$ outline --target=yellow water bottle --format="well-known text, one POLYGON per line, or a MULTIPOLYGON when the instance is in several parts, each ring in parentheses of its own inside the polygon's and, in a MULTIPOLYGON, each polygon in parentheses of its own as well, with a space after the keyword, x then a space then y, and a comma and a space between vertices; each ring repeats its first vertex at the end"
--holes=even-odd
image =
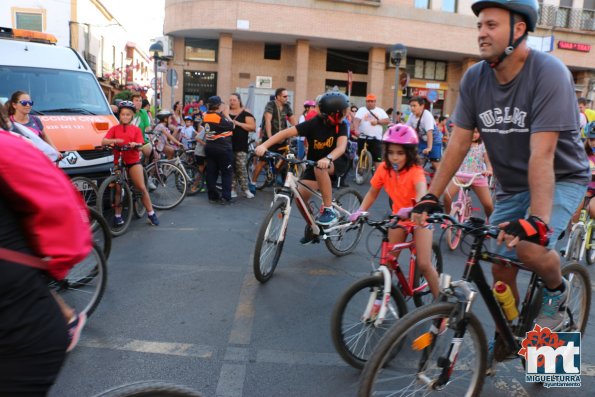
POLYGON ((518 310, 516 306, 516 302, 509 286, 501 281, 497 281, 493 289, 493 292, 496 299, 500 304, 507 319, 511 321, 518 317, 518 310))

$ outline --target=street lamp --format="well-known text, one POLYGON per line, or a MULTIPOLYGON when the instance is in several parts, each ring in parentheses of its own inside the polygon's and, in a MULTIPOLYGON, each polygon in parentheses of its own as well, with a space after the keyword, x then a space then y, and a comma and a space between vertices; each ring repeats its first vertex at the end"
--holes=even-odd
POLYGON ((155 85, 154 86, 155 100, 154 102, 155 112, 157 112, 158 83, 157 74, 157 62, 161 59, 160 57, 164 50, 161 41, 157 41, 151 45, 148 51, 153 54, 154 62, 155 85))
POLYGON ((403 44, 398 43, 390 48, 390 60, 394 63, 395 67, 394 97, 392 118, 392 122, 395 123, 396 119, 397 109, 397 101, 399 89, 399 67, 402 59, 406 57, 407 49, 403 44))

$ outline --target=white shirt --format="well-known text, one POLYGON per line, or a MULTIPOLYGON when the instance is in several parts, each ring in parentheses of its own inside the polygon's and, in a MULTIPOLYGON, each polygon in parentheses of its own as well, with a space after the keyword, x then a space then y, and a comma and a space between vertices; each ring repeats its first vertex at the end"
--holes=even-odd
POLYGON ((378 119, 377 121, 389 118, 385 111, 381 108, 377 107, 371 110, 367 109, 364 105, 364 107, 359 108, 354 117, 361 120, 359 127, 359 131, 360 136, 365 136, 374 137, 375 139, 382 140, 383 126, 379 124, 372 126, 371 121, 376 119, 370 112, 374 113, 378 119))
POLYGON ((425 108, 421 117, 421 121, 419 124, 419 131, 417 131, 418 118, 412 112, 406 124, 416 130, 420 139, 420 140, 427 141, 427 132, 432 130, 433 134, 433 141, 436 141, 436 133, 435 122, 434 118, 430 112, 425 108))

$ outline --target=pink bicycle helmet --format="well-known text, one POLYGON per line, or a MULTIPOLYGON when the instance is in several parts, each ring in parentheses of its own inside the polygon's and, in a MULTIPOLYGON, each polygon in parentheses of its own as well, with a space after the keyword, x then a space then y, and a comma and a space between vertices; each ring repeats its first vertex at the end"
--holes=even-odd
POLYGON ((304 107, 314 107, 316 106, 316 102, 311 100, 306 100, 304 103, 304 107))
POLYGON ((417 134, 413 128, 404 124, 394 124, 388 128, 383 137, 382 141, 386 143, 390 143, 402 145, 417 145, 419 141, 417 134))

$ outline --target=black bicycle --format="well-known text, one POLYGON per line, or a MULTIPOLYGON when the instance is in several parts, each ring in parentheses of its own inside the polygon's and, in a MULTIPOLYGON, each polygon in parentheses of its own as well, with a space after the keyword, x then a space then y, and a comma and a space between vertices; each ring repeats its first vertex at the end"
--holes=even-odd
MULTIPOLYGON (((482 219, 472 218, 462 225, 446 214, 434 214, 427 222, 444 223, 451 227, 460 228, 473 239, 461 280, 451 281, 450 276, 443 274, 441 278, 441 288, 440 303, 421 307, 404 316, 383 338, 367 363, 362 374, 358 396, 384 395, 399 396, 417 396, 439 391, 458 396, 479 396, 486 374, 488 346, 483 328, 477 317, 472 313, 471 308, 478 294, 482 297, 499 331, 493 344, 493 359, 498 362, 517 357, 526 333, 530 330, 541 306, 543 282, 537 274, 531 273, 529 284, 517 320, 510 324, 496 300, 480 266, 480 261, 516 267, 522 270, 529 271, 523 264, 486 250, 483 244, 488 237, 496 238, 499 231, 497 227, 486 225, 482 219)), ((567 280, 569 288, 564 321, 561 329, 555 331, 584 331, 588 320, 591 298, 591 284, 588 272, 576 262, 562 267, 562 275, 567 280)))

